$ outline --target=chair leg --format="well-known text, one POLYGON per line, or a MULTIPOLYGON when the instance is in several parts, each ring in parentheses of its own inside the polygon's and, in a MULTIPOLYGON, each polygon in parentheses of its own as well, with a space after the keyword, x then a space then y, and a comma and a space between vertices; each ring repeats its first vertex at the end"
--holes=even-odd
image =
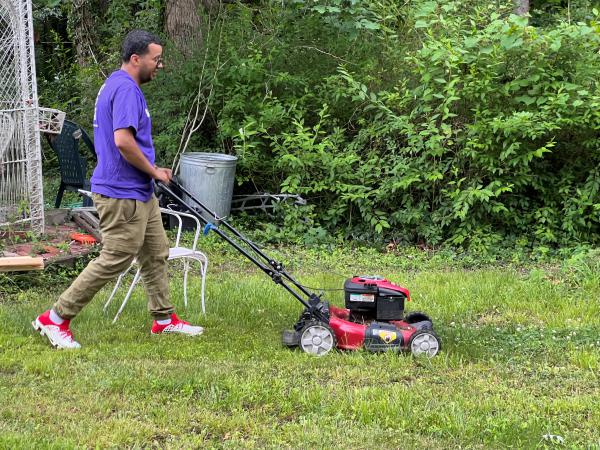
POLYGON ((206 315, 205 306, 205 285, 208 262, 207 258, 204 262, 200 261, 201 267, 201 306, 203 315, 206 315))
POLYGON ((141 277, 141 268, 138 268, 131 285, 118 311, 114 318, 112 324, 116 323, 117 320, 121 313, 125 307, 136 285, 141 277))
POLYGON ((133 264, 131 264, 126 270, 119 275, 115 285, 110 295, 103 308, 103 311, 106 315, 108 307, 112 301, 123 279, 129 272, 133 266, 133 264))
POLYGON ((85 195, 82 195, 82 206, 85 207, 90 207, 94 206, 93 201, 91 198, 85 195))
MULTIPOLYGON (((82 195, 82 206, 85 207, 89 207, 93 206, 93 199, 89 197, 86 195, 82 195)), ((90 183, 87 179, 84 183, 83 187, 84 189, 90 191, 91 189, 91 185, 90 183)))
POLYGON ((106 315, 108 307, 112 301, 120 285, 125 274, 126 273, 123 273, 119 275, 114 287, 112 291, 103 308, 103 311, 106 315))
POLYGON ((65 185, 61 180, 61 183, 58 191, 57 194, 55 202, 55 208, 60 208, 60 206, 64 192, 66 186, 65 185))
POLYGON ((183 282, 184 284, 183 288, 184 292, 184 304, 187 309, 188 304, 187 295, 187 283, 189 268, 189 262, 185 258, 183 262, 184 264, 184 278, 183 282))
POLYGON ((185 257, 183 261, 184 267, 184 303, 187 308, 188 303, 187 296, 187 282, 190 266, 191 261, 187 261, 190 259, 196 261, 200 264, 201 288, 201 306, 203 315, 206 315, 205 306, 205 281, 207 270, 208 260, 198 255, 194 256, 189 256, 185 257))
POLYGON ((198 256, 192 259, 196 260, 200 265, 201 287, 201 304, 202 314, 206 316, 205 303, 205 290, 206 276, 208 263, 208 259, 200 256, 198 256))

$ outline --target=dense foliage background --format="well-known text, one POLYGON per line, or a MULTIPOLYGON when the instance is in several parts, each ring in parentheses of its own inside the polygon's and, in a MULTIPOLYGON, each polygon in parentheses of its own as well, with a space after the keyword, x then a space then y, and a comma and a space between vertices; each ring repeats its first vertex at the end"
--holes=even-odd
POLYGON ((166 68, 162 75, 144 88, 152 111, 157 150, 164 165, 172 165, 180 151, 216 151, 238 155, 237 188, 239 193, 259 191, 298 193, 308 200, 308 207, 283 206, 279 223, 270 219, 261 225, 266 237, 314 243, 334 239, 458 246, 475 250, 509 247, 547 252, 557 248, 590 247, 600 242, 600 23, 594 1, 531 2, 528 16, 516 15, 514 1, 333 0, 235 1, 154 0, 92 1, 35 0, 39 83, 42 105, 60 108, 89 128, 95 95, 106 75, 119 66, 119 42, 131 28, 147 28, 166 38, 166 68))

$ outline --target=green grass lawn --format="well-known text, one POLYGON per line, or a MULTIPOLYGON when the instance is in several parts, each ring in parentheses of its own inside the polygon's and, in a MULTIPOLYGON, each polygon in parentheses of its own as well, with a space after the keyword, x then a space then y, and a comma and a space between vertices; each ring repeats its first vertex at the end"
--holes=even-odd
MULTIPOLYGON (((575 286, 547 269, 484 268, 465 270, 448 260, 433 262, 418 257, 337 251, 333 253, 289 250, 279 252, 284 260, 291 260, 291 272, 308 285, 341 288, 344 277, 364 272, 381 274, 409 288, 414 298, 406 309, 425 311, 434 318, 436 330, 444 342, 441 354, 430 360, 405 355, 358 352, 333 352, 319 359, 281 346, 280 332, 294 323, 302 307, 282 289, 220 245, 213 245, 207 285, 207 316, 201 317, 198 301, 186 311, 181 307, 182 285, 178 272, 172 273, 172 292, 182 317, 207 327, 204 335, 196 339, 177 336, 151 336, 143 289, 139 288, 115 326, 102 314, 102 306, 113 285, 107 286, 71 325, 83 348, 78 351, 56 351, 31 330, 31 320, 51 304, 60 291, 55 287, 31 289, 0 299, 0 448, 132 447, 137 448, 338 448, 350 449, 393 448, 600 448, 600 286, 594 281, 575 286), (543 437, 548 434, 562 437, 563 443, 543 437)), ((330 302, 342 305, 341 292, 328 292, 330 302)), ((199 293, 198 283, 193 282, 192 293, 199 293)))

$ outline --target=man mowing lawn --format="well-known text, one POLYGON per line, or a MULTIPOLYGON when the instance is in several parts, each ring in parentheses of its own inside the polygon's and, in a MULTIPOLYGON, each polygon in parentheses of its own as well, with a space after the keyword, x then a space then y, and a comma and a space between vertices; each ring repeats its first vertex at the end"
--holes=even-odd
POLYGON ((193 336, 203 333, 202 327, 192 325, 179 319, 169 298, 167 267, 169 244, 162 223, 158 202, 155 196, 153 178, 168 184, 172 177, 171 170, 154 166, 155 152, 152 139, 150 114, 140 85, 152 80, 163 65, 161 40, 156 36, 143 30, 134 30, 127 35, 122 46, 122 68, 112 73, 98 92, 94 117, 94 138, 98 162, 91 179, 94 204, 99 214, 103 245, 100 255, 89 264, 66 291, 62 293, 53 307, 36 318, 32 326, 56 348, 80 348, 80 344, 74 340, 70 328, 70 322, 104 285, 128 268, 134 258, 139 262, 148 300, 148 308, 154 319, 151 334, 178 333, 193 336))

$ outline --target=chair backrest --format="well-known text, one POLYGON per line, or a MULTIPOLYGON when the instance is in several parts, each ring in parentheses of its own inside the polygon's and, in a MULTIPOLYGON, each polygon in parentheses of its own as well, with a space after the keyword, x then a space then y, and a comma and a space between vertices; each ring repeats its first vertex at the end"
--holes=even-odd
POLYGON ((191 249, 195 251, 196 249, 201 230, 201 226, 200 222, 198 218, 191 214, 177 211, 166 208, 160 208, 160 211, 165 214, 167 214, 176 217, 178 222, 176 239, 175 243, 175 247, 179 247, 182 245, 180 243, 181 239, 183 224, 183 217, 191 219, 195 222, 195 234, 193 243, 191 249))
POLYGON ((4 113, 0 113, 0 162, 3 158, 4 154, 8 148, 14 132, 14 122, 12 118, 8 114, 4 113))
POLYGON ((83 187, 86 180, 86 175, 87 167, 86 158, 80 154, 80 149, 79 145, 82 140, 95 158, 95 150, 92 142, 86 132, 80 126, 73 122, 65 120, 61 133, 57 136, 53 138, 48 137, 49 144, 56 153, 58 157, 61 179, 64 184, 83 187))

